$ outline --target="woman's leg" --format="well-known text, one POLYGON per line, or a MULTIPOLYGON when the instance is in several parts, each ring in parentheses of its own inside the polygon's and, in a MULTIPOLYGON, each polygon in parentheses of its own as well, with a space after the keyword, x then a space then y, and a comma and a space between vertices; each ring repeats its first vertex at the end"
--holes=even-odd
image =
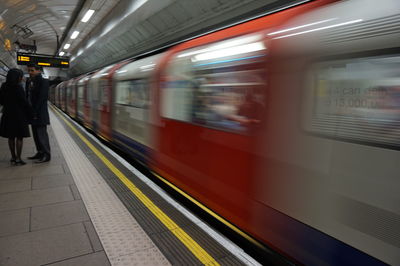
POLYGON ((27 164, 25 162, 21 160, 21 156, 23 144, 23 138, 17 138, 16 149, 17 150, 17 154, 15 155, 17 155, 15 163, 17 165, 23 165, 27 164))
POLYGON ((17 138, 16 147, 16 153, 17 157, 15 157, 19 160, 21 160, 21 156, 23 144, 23 138, 17 138))
POLYGON ((11 162, 12 163, 14 163, 16 159, 15 144, 15 138, 8 138, 9 149, 12 157, 11 162))

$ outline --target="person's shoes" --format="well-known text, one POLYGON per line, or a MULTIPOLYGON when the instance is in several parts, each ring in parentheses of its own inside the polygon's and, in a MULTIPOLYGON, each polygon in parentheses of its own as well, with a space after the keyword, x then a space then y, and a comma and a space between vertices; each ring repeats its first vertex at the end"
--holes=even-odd
POLYGON ((27 163, 23 161, 19 159, 20 160, 16 159, 18 160, 15 160, 15 165, 17 166, 24 165, 27 163))
POLYGON ((14 165, 16 163, 16 159, 15 158, 11 158, 13 159, 10 159, 10 164, 14 165))
POLYGON ((34 162, 37 163, 42 163, 49 162, 51 160, 51 156, 49 155, 45 155, 39 160, 34 162))
POLYGON ((44 155, 40 153, 36 153, 35 155, 27 158, 27 159, 32 160, 38 159, 41 160, 43 159, 44 155))

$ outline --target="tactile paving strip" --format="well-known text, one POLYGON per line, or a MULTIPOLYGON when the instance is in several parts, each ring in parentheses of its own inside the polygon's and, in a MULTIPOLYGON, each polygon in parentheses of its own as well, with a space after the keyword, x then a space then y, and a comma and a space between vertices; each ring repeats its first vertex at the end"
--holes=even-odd
POLYGON ((143 230, 110 188, 90 161, 64 129, 59 121, 51 111, 50 113, 51 117, 52 127, 59 145, 86 207, 89 215, 103 245, 105 251, 112 265, 171 265, 143 230))

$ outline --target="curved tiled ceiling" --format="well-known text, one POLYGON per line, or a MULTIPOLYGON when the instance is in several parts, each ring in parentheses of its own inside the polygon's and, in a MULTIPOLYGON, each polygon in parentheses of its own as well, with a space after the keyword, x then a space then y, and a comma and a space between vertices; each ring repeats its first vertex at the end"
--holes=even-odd
POLYGON ((310 0, 0 0, 0 79, 3 74, 3 66, 15 67, 16 41, 26 44, 32 44, 35 39, 38 48, 37 52, 54 55, 61 51, 71 56, 71 71, 74 75, 93 70, 97 68, 128 57, 133 57, 197 34, 202 34, 213 29, 248 18, 253 15, 274 10, 282 6, 310 0), (88 9, 94 9, 95 13, 90 21, 86 23, 80 21, 88 9), (74 41, 70 38, 73 31, 80 31, 78 37, 74 41), (69 49, 63 49, 66 43, 70 44, 69 49), (57 35, 60 41, 57 48, 57 35))
POLYGON ((61 36, 77 4, 78 0, 48 0, 42 1, 36 0, 0 0, 0 40, 1 42, 0 57, 5 65, 6 64, 10 67, 15 66, 15 50, 17 47, 15 43, 17 41, 24 44, 32 45, 35 39, 37 47, 37 52, 51 54, 57 50, 57 35, 61 36), (7 42, 10 46, 5 45, 7 42))
POLYGON ((94 70, 98 68, 124 59, 138 56, 195 36, 235 23, 285 7, 307 1, 308 0, 161 0, 134 0, 130 1, 120 1, 110 13, 80 43, 71 50, 71 75, 76 75, 94 70))
POLYGON ((36 41, 37 53, 55 55, 59 49, 63 40, 68 40, 71 34, 70 29, 79 29, 79 23, 85 12, 90 8, 96 10, 96 15, 93 20, 85 24, 79 37, 75 44, 79 43, 79 38, 82 38, 93 29, 96 25, 110 10, 120 0, 0 0, 0 76, 4 76, 4 69, 15 67, 16 52, 19 47, 15 42, 31 45, 36 41))

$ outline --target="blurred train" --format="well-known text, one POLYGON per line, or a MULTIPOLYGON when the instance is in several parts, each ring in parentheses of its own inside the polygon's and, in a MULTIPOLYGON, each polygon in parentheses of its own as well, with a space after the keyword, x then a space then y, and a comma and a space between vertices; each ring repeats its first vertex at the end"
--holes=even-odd
POLYGON ((319 0, 304 4, 181 43, 160 54, 136 60, 129 60, 106 67, 59 84, 52 93, 52 100, 58 107, 101 137, 126 151, 161 176, 248 234, 296 263, 310 265, 400 265, 400 11, 400 0, 361 0, 339 1, 319 0))

